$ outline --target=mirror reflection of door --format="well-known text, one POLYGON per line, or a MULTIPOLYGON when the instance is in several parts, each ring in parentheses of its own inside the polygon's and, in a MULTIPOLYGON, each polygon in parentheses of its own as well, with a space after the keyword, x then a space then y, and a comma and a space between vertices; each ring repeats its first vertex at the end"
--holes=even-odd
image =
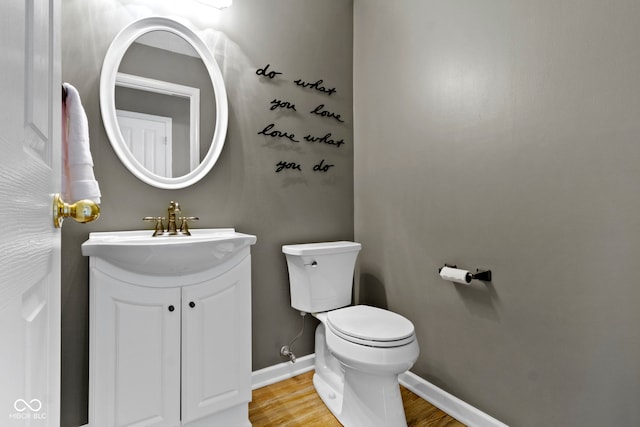
POLYGON ((148 170, 157 175, 165 177, 173 177, 172 152, 172 118, 121 110, 117 110, 117 116, 122 135, 129 150, 140 163, 148 170))
MULTIPOLYGON (((190 44, 178 35, 165 31, 151 31, 136 39, 127 50, 118 68, 115 91, 115 103, 116 109, 172 118, 173 150, 167 152, 172 168, 171 174, 160 173, 150 167, 145 168, 156 175, 169 178, 183 176, 196 169, 209 150, 215 128, 215 98, 212 83, 203 61, 190 44)), ((141 164, 146 165, 133 151, 134 156, 141 164)), ((120 125, 123 136, 124 131, 120 125)))

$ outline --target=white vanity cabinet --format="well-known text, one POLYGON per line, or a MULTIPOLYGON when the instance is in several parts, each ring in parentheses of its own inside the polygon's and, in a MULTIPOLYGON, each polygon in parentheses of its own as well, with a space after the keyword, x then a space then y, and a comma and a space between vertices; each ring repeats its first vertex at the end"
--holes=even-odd
MULTIPOLYGON (((90 427, 150 426, 221 427, 250 426, 248 419, 248 403, 251 399, 251 269, 250 245, 256 238, 252 241, 220 246, 211 254, 213 266, 195 271, 156 275, 123 267, 113 257, 90 255, 90 427)), ((101 233, 91 233, 91 238, 99 239, 101 233)))
POLYGON ((155 289, 129 284, 104 274, 99 267, 91 266, 90 313, 90 426, 132 426, 146 422, 159 426, 180 426, 181 366, 181 314, 180 310, 181 292, 180 288, 155 289))
POLYGON ((182 288, 182 422, 189 422, 214 412, 220 412, 239 403, 245 403, 245 420, 248 416, 246 405, 251 399, 251 347, 250 330, 251 324, 250 263, 248 256, 237 266, 211 282, 182 288))

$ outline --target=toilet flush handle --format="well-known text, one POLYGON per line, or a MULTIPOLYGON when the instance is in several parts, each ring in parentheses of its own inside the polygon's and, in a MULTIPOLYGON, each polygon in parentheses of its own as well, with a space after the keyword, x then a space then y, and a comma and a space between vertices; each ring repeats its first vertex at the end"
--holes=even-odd
POLYGON ((312 262, 308 264, 303 264, 306 266, 317 267, 318 264, 317 261, 313 260, 312 262))

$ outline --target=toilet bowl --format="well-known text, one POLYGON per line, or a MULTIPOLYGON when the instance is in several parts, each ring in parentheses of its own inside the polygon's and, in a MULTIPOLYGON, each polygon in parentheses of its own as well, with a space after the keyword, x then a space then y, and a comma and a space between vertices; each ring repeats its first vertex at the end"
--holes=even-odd
POLYGON ((419 353, 419 348, 411 322, 398 314, 368 306, 361 305, 349 307, 315 315, 321 322, 316 333, 316 372, 314 376, 314 385, 321 398, 342 424, 346 426, 407 426, 398 383, 398 375, 408 370, 415 362, 419 353), (384 333, 364 340, 358 326, 369 327, 390 320, 404 320, 407 325, 399 330, 385 326, 384 333), (331 321, 337 314, 344 322, 340 331, 331 321), (346 322, 352 314, 356 314, 353 324, 346 322), (410 327, 410 333, 406 334, 406 326, 410 327), (367 320, 371 323, 360 323, 367 320))
POLYGON ((397 313, 365 305, 350 306, 353 273, 360 244, 352 242, 330 242, 283 246, 283 251, 287 257, 293 308, 311 313, 321 321, 316 330, 315 343, 315 373, 313 379, 314 387, 324 403, 343 425, 349 427, 367 426, 398 427, 407 426, 398 381, 398 375, 408 370, 415 362, 420 352, 413 325, 410 321, 397 313))

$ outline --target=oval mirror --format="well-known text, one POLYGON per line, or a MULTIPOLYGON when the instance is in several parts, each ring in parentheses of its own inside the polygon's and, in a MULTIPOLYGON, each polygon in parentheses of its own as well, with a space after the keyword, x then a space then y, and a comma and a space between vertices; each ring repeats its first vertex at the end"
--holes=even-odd
POLYGON ((206 175, 216 163, 225 142, 228 119, 228 106, 223 77, 213 55, 197 34, 185 25, 166 18, 152 17, 136 21, 123 29, 113 40, 104 59, 100 82, 100 108, 106 132, 115 152, 126 167, 139 179, 157 188, 178 189, 192 185, 206 175))

